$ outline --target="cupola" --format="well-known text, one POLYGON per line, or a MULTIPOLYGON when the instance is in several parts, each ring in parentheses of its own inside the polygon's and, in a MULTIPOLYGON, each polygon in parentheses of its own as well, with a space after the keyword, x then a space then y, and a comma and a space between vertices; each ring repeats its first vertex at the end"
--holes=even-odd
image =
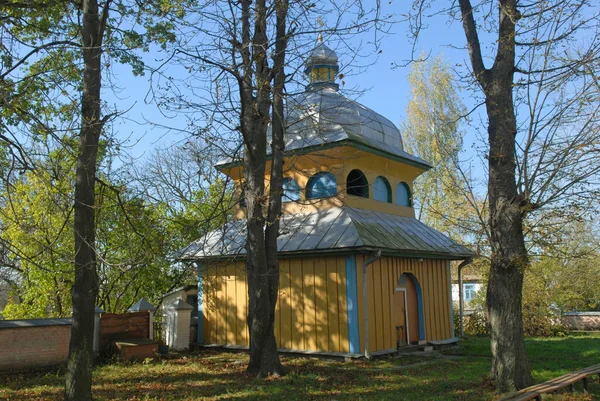
POLYGON ((305 68, 304 72, 308 75, 309 80, 309 84, 306 88, 310 90, 314 88, 331 88, 338 91, 339 86, 334 82, 339 70, 338 58, 335 52, 323 43, 321 34, 319 36, 317 45, 313 50, 305 62, 305 68))

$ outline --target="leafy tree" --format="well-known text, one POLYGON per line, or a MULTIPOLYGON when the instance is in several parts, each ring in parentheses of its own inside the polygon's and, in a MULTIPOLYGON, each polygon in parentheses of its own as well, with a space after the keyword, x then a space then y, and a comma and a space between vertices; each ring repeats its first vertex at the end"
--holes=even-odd
POLYGON ((9 243, 13 261, 12 265, 17 267, 20 274, 20 283, 18 290, 13 288, 14 293, 4 312, 5 317, 14 319, 19 318, 60 317, 71 315, 70 288, 73 282, 72 257, 72 203, 70 195, 72 191, 72 159, 65 163, 65 152, 56 152, 54 160, 49 160, 44 169, 28 172, 7 191, 3 195, 6 203, 2 210, 4 237, 9 243))
POLYGON ((83 0, 80 4, 59 1, 41 2, 0 2, 1 10, 9 16, 0 21, 9 40, 0 47, 2 66, 0 81, 3 115, 7 118, 1 127, 4 140, 11 148, 18 148, 22 166, 27 164, 27 153, 22 150, 22 144, 10 138, 21 138, 27 133, 34 141, 39 135, 60 138, 60 129, 78 132, 79 144, 74 193, 74 278, 72 290, 73 319, 65 397, 70 400, 91 400, 92 339, 94 306, 98 289, 95 247, 95 191, 98 145, 105 125, 112 115, 103 111, 100 100, 103 68, 107 68, 111 63, 104 63, 103 54, 133 65, 135 72, 140 72, 143 65, 131 49, 147 47, 150 40, 163 44, 172 39, 169 30, 171 26, 153 22, 172 11, 173 6, 184 2, 140 2, 83 0), (129 18, 128 29, 123 29, 123 21, 129 18), (80 125, 75 124, 75 116, 79 117, 80 125), (63 108, 70 112, 63 114, 63 108))
POLYGON ((525 276, 525 287, 537 288, 544 293, 553 307, 562 311, 585 310, 600 310, 600 295, 597 290, 600 283, 599 275, 600 263, 600 244, 597 235, 595 235, 593 223, 585 220, 579 221, 574 220, 561 229, 560 241, 547 243, 544 247, 539 250, 539 255, 534 257, 530 269, 525 276))
POLYGON ((407 150, 432 164, 433 168, 414 182, 414 202, 418 212, 417 218, 440 231, 445 232, 455 238, 460 237, 456 231, 459 227, 455 222, 460 218, 459 213, 466 210, 458 205, 464 205, 463 193, 460 188, 464 185, 459 169, 459 155, 462 149, 462 133, 459 126, 462 116, 466 114, 466 109, 457 92, 453 75, 447 65, 440 56, 433 59, 413 64, 408 78, 411 91, 411 97, 406 110, 407 119, 403 125, 403 137, 407 150))
MULTIPOLYGON (((74 155, 62 147, 52 152, 43 162, 36 162, 40 169, 28 172, 1 195, 6 202, 0 213, 5 237, 10 245, 11 264, 20 276, 20 284, 13 289, 15 298, 6 306, 5 316, 9 318, 27 318, 71 316, 71 303, 70 290, 74 279, 72 265, 74 251, 72 247, 73 225, 74 155)), ((155 299, 169 288, 172 278, 164 247, 169 244, 167 232, 160 222, 158 211, 142 200, 133 196, 121 186, 110 185, 106 175, 100 172, 99 179, 102 184, 96 188, 96 250, 99 262, 99 291, 96 303, 108 312, 124 312, 142 296, 155 299)))

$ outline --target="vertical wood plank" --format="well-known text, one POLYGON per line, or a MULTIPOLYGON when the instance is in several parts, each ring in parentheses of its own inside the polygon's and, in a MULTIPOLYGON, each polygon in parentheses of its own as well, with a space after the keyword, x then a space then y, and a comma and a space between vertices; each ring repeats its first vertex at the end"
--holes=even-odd
POLYGON ((302 276, 303 278, 303 265, 299 259, 290 260, 290 274, 291 286, 290 297, 292 316, 292 348, 299 350, 305 349, 304 344, 304 318, 303 287, 302 276))
POLYGON ((391 331, 392 323, 391 305, 393 286, 393 281, 391 273, 393 260, 389 258, 385 258, 382 262, 382 303, 383 301, 382 310, 383 329, 384 339, 383 349, 388 349, 393 348, 392 341, 392 329, 391 331))
POLYGON ((338 317, 339 337, 339 352, 350 352, 349 344, 348 325, 348 318, 346 286, 346 257, 337 257, 337 272, 336 276, 337 298, 338 309, 339 313, 338 317))
POLYGON ((244 271, 240 268, 239 264, 235 264, 235 268, 236 302, 238 306, 236 312, 237 329, 236 332, 236 344, 241 345, 247 345, 248 343, 246 335, 246 300, 247 288, 245 284, 245 276, 244 271))
POLYGON ((215 326, 214 322, 215 318, 215 307, 214 302, 215 302, 214 279, 214 270, 215 269, 208 265, 206 266, 204 287, 205 295, 205 314, 206 318, 205 323, 205 344, 212 344, 216 343, 215 332, 215 326))
POLYGON ((448 261, 442 259, 439 263, 439 268, 442 273, 441 275, 442 279, 440 284, 443 290, 443 295, 444 325, 445 328, 444 333, 444 338, 449 338, 453 337, 452 328, 452 317, 450 311, 450 305, 451 300, 448 285, 448 271, 447 267, 448 261))
POLYGON ((303 280, 304 302, 304 326, 305 324, 304 338, 305 350, 316 350, 316 326, 315 287, 314 258, 303 259, 302 262, 304 274, 303 280))
MULTIPOLYGON (((375 276, 373 264, 367 267, 367 287, 368 295, 367 293, 368 307, 368 319, 369 341, 369 352, 377 351, 376 312, 375 295, 376 291, 375 286, 375 276)), ((362 265, 360 265, 361 275, 362 273, 362 265)))
POLYGON ((340 320, 338 298, 338 275, 337 271, 338 257, 334 258, 329 258, 326 267, 327 308, 328 317, 327 317, 329 333, 327 346, 329 351, 334 352, 340 352, 340 332, 339 328, 340 324, 340 320))
POLYGON ((382 299, 383 295, 383 287, 381 278, 382 274, 382 261, 381 258, 371 264, 370 268, 372 269, 373 279, 373 290, 372 295, 374 307, 373 315, 374 319, 375 348, 372 351, 376 351, 385 349, 384 345, 383 320, 383 303, 382 299))
POLYGON ((279 305, 281 321, 279 342, 278 344, 280 348, 292 349, 291 338, 292 334, 291 311, 291 305, 290 294, 291 290, 290 275, 290 259, 280 260, 280 288, 279 305))
POLYGON ((220 265, 216 272, 216 300, 215 305, 216 317, 215 321, 216 329, 216 344, 225 344, 225 323, 226 317, 224 305, 224 294, 223 271, 222 272, 223 267, 220 265))
POLYGON ((228 264, 224 271, 225 291, 225 320, 226 324, 225 329, 225 338, 226 344, 235 344, 235 334, 237 330, 237 325, 236 321, 237 313, 236 297, 235 278, 235 266, 228 264))
POLYGON ((329 350, 329 329, 328 312, 327 263, 330 263, 331 258, 316 258, 314 265, 314 269, 315 275, 314 279, 315 297, 315 320, 316 344, 317 350, 329 350))

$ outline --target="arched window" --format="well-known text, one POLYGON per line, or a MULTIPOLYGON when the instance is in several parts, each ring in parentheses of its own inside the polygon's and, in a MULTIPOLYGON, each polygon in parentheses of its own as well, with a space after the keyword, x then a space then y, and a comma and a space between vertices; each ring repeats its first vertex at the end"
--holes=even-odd
POLYGON ((396 204, 403 206, 408 206, 408 207, 412 206, 411 201, 411 194, 410 187, 404 182, 402 182, 397 185, 395 194, 396 196, 396 204))
POLYGON ((355 169, 348 174, 347 179, 347 194, 352 195, 368 198, 369 196, 369 187, 368 182, 362 171, 355 169))
POLYGON ((392 196, 390 184, 386 178, 382 176, 378 176, 375 180, 373 186, 373 198, 379 201, 391 203, 392 201, 392 196))
POLYGON ((294 179, 288 177, 283 179, 282 190, 283 188, 282 202, 299 201, 300 199, 300 187, 294 179))
POLYGON ((319 172, 310 177, 307 184, 306 189, 306 198, 311 199, 331 197, 336 195, 337 191, 336 181, 334 175, 328 172, 319 172))

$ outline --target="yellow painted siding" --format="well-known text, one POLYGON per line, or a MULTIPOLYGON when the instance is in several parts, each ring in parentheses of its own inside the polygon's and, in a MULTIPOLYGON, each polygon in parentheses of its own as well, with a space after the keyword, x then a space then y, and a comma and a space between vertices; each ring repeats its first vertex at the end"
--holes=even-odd
MULTIPOLYGON (((306 350, 322 350, 334 352, 349 352, 346 306, 346 296, 345 257, 336 257, 289 259, 280 260, 280 289, 276 312, 275 331, 279 348, 306 350)), ((247 284, 244 268, 244 261, 230 264, 205 267, 204 280, 205 286, 204 295, 205 315, 204 330, 206 343, 248 346, 248 331, 246 323, 247 303, 247 284)))
MULTIPOLYGON (((280 288, 276 314, 275 330, 279 348, 302 350, 324 350, 334 352, 349 352, 346 295, 346 256, 319 258, 284 259, 280 261, 280 288)), ((422 290, 425 340, 443 340, 453 336, 451 324, 447 261, 427 259, 422 260, 402 258, 383 257, 368 267, 369 348, 371 352, 395 348, 397 335, 393 322, 395 312, 392 299, 399 277, 404 273, 413 273, 422 290)), ((205 280, 205 342, 217 344, 248 345, 248 331, 246 323, 247 299, 247 287, 243 261, 233 264, 216 266, 206 269, 205 280)), ((359 255, 356 260, 357 274, 360 347, 364 349, 364 325, 362 269, 363 257, 359 255)))
MULTIPOLYGON (((450 315, 450 295, 448 285, 447 260, 425 259, 421 261, 414 259, 383 257, 368 267, 367 271, 369 334, 369 351, 372 352, 396 348, 397 331, 393 325, 393 316, 392 297, 399 279, 403 273, 412 273, 416 278, 421 288, 423 300, 423 312, 425 335, 426 340, 441 340, 453 337, 450 315)), ((356 262, 357 270, 360 346, 363 351, 365 338, 364 327, 363 286, 362 269, 363 257, 359 255, 356 262)))
POLYGON ((280 287, 278 304, 279 302, 279 320, 280 324, 279 345, 280 348, 292 349, 292 334, 294 327, 292 324, 292 303, 291 292, 290 269, 290 265, 289 260, 280 260, 280 287))
MULTIPOLYGON (((402 182, 408 184, 412 191, 412 183, 425 170, 401 162, 360 150, 350 146, 341 146, 303 155, 286 157, 284 161, 285 168, 284 176, 292 178, 296 181, 301 189, 301 202, 287 202, 282 205, 282 210, 284 214, 304 213, 319 209, 337 207, 344 205, 398 215, 410 217, 414 217, 414 208, 396 205, 395 192, 397 185, 402 182), (329 171, 335 176, 337 184, 337 196, 316 202, 312 200, 307 202, 304 198, 306 185, 310 176, 321 171, 329 171), (352 169, 360 169, 364 174, 370 186, 368 199, 346 194, 346 178, 352 169), (383 176, 389 181, 393 203, 377 201, 373 199, 373 185, 377 176, 383 176)), ((222 171, 234 180, 239 193, 240 184, 243 178, 243 166, 238 166, 222 171)), ((266 162, 265 183, 267 190, 270 182, 270 161, 266 162)), ((245 218, 245 209, 237 207, 234 212, 235 218, 245 218)))

